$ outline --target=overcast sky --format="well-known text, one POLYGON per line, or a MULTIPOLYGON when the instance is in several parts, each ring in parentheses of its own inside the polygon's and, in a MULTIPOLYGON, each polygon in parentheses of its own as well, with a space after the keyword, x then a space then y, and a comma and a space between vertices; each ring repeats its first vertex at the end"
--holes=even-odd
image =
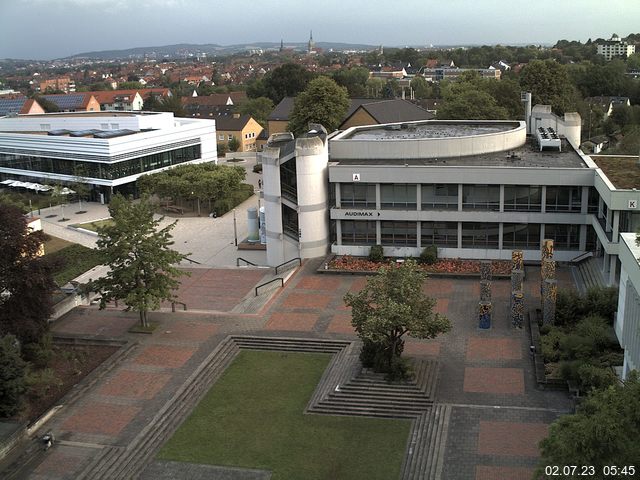
POLYGON ((268 41, 307 42, 311 28, 316 42, 329 41, 392 46, 442 44, 490 44, 553 43, 560 38, 585 41, 589 38, 608 37, 614 32, 621 36, 640 31, 640 0, 405 0, 397 2, 392 0, 250 0, 245 2, 225 0, 0 0, 0 58, 52 59, 83 52, 185 43, 214 43, 224 45, 268 41))

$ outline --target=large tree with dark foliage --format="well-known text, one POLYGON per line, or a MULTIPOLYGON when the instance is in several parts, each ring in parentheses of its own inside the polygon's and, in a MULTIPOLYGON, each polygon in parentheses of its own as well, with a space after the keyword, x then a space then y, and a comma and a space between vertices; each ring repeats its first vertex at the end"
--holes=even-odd
POLYGON ((19 208, 0 202, 0 275, 0 335, 13 334, 22 345, 37 344, 48 330, 48 319, 52 312, 51 294, 56 286, 52 278, 53 266, 40 255, 45 236, 43 231, 30 231, 26 219, 19 208))
POLYGON ((313 73, 306 70, 303 66, 291 63, 287 63, 269 72, 261 79, 250 85, 247 90, 247 94, 252 98, 267 97, 277 104, 285 97, 295 96, 306 88, 308 83, 314 77, 313 73))

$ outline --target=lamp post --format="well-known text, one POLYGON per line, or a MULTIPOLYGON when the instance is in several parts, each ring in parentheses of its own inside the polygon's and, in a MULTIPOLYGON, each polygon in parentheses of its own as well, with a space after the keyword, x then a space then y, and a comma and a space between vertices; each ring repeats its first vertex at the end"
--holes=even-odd
POLYGON ((234 207, 233 212, 233 218, 234 236, 234 241, 236 247, 238 245, 237 234, 237 227, 236 214, 236 210, 234 207))

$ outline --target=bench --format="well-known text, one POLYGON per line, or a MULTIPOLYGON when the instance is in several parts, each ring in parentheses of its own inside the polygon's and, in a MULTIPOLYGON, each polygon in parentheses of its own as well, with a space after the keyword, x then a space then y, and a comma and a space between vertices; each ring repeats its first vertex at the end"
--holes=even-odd
POLYGON ((163 207, 165 211, 170 212, 182 214, 184 214, 184 208, 181 207, 168 205, 168 206, 163 207))

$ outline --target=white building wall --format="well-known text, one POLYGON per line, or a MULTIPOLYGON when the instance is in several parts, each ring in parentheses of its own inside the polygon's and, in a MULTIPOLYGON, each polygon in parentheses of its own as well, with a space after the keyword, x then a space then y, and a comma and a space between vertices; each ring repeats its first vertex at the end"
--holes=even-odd
POLYGON ((329 246, 329 230, 327 206, 328 198, 328 151, 326 143, 319 137, 296 139, 296 163, 298 207, 298 219, 300 234, 300 254, 302 258, 309 258, 318 257, 326 254, 329 246))
POLYGON ((265 214, 265 222, 267 253, 267 264, 270 266, 277 266, 285 261, 286 249, 283 228, 280 178, 280 164, 279 160, 280 148, 266 146, 261 154, 263 182, 263 191, 265 214))

